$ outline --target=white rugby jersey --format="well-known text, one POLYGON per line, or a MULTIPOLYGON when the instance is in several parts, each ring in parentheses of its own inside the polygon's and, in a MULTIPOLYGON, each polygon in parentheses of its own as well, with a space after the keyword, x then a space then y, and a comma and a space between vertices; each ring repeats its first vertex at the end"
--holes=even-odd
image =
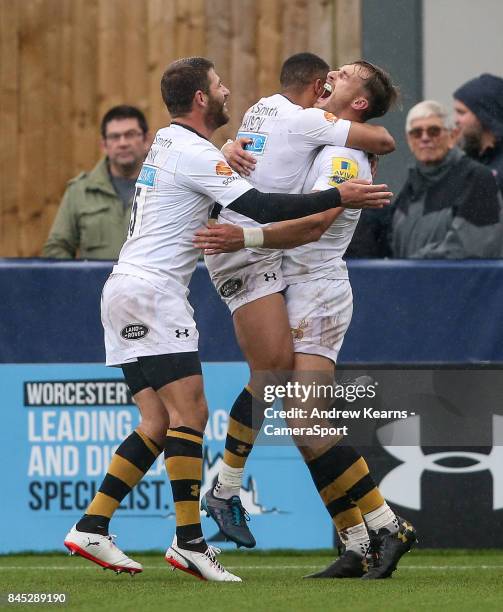
MULTIPOLYGON (((293 284, 313 279, 326 278, 339 280, 348 278, 347 266, 342 258, 350 243, 360 216, 361 210, 345 209, 317 242, 310 243, 283 252, 282 272, 287 284, 293 284)), ((342 147, 326 146, 317 156, 308 174, 303 192, 326 190, 352 178, 372 180, 370 165, 367 154, 358 150, 342 147)))
POLYGON ((219 150, 210 142, 189 128, 175 124, 158 131, 137 179, 127 239, 121 250, 118 263, 114 268, 113 272, 136 275, 158 285, 175 287, 174 282, 186 289, 196 265, 200 251, 192 245, 194 232, 206 224, 211 206, 216 202, 225 207, 252 188, 251 184, 232 170, 219 150))
MULTIPOLYGON (((275 94, 266 98, 262 98, 246 112, 237 135, 250 138, 253 142, 246 147, 257 159, 255 169, 248 178, 254 187, 262 192, 287 193, 301 193, 308 172, 317 152, 321 146, 329 144, 345 146, 350 126, 350 121, 338 119, 332 114, 316 108, 305 109, 289 101, 283 94, 275 94)), ((245 227, 252 227, 260 225, 255 221, 231 210, 221 210, 219 222, 235 223, 245 227)))

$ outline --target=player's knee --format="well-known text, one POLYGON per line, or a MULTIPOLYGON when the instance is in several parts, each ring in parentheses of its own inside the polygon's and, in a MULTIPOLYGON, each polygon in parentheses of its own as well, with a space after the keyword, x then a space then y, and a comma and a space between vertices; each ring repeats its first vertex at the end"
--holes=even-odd
POLYGON ((274 350, 274 349, 263 355, 260 361, 259 367, 254 368, 256 371, 273 372, 276 377, 281 377, 283 372, 286 377, 288 372, 292 370, 294 366, 294 354, 290 351, 279 349, 274 350))
POLYGON ((146 416, 142 416, 138 428, 154 441, 155 443, 163 442, 170 424, 169 417, 167 413, 165 414, 159 414, 154 416, 150 415, 146 416))
POLYGON ((203 393, 201 393, 194 397, 192 403, 192 409, 190 412, 191 427, 200 431, 204 431, 208 420, 208 408, 206 400, 203 393))
POLYGON ((208 419, 209 414, 208 411, 208 407, 206 402, 203 397, 203 399, 199 405, 198 412, 199 418, 202 424, 202 428, 203 430, 206 426, 208 419))

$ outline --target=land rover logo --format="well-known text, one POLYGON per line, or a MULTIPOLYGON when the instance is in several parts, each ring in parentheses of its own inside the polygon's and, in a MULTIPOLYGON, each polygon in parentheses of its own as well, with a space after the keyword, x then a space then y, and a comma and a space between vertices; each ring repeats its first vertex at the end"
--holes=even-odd
POLYGON ((124 327, 121 331, 121 335, 124 339, 129 340, 136 340, 140 339, 144 337, 149 333, 149 329, 146 325, 138 323, 130 324, 124 327))
POLYGON ((224 283, 220 288, 219 291, 222 297, 227 298, 235 294, 241 289, 243 285, 243 281, 238 278, 231 278, 224 283))

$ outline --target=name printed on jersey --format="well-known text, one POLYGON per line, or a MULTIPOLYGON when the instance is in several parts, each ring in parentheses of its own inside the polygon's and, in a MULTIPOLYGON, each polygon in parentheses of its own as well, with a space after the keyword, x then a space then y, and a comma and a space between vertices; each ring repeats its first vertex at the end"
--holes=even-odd
POLYGON ((263 126, 267 118, 272 117, 277 117, 279 112, 278 106, 268 106, 261 102, 258 102, 247 111, 245 115, 240 129, 247 131, 259 132, 263 126))

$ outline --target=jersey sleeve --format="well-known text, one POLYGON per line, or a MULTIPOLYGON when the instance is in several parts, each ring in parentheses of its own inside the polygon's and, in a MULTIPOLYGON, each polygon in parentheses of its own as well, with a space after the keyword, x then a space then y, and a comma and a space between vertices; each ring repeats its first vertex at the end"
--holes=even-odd
POLYGON ((308 145, 315 147, 325 145, 345 146, 347 140, 351 122, 343 119, 339 119, 331 113, 315 108, 309 108, 297 112, 291 126, 290 134, 294 138, 301 139, 308 145))
POLYGON ((210 144, 208 147, 199 149, 191 156, 186 161, 180 169, 181 180, 186 182, 193 189, 210 197, 222 206, 226 207, 235 200, 254 187, 234 171, 228 164, 221 152, 210 144))
POLYGON ((313 169, 316 173, 316 177, 312 189, 318 191, 335 187, 348 180, 357 178, 371 180, 370 164, 365 153, 354 151, 356 150, 340 147, 325 147, 318 155, 313 165, 313 169))

